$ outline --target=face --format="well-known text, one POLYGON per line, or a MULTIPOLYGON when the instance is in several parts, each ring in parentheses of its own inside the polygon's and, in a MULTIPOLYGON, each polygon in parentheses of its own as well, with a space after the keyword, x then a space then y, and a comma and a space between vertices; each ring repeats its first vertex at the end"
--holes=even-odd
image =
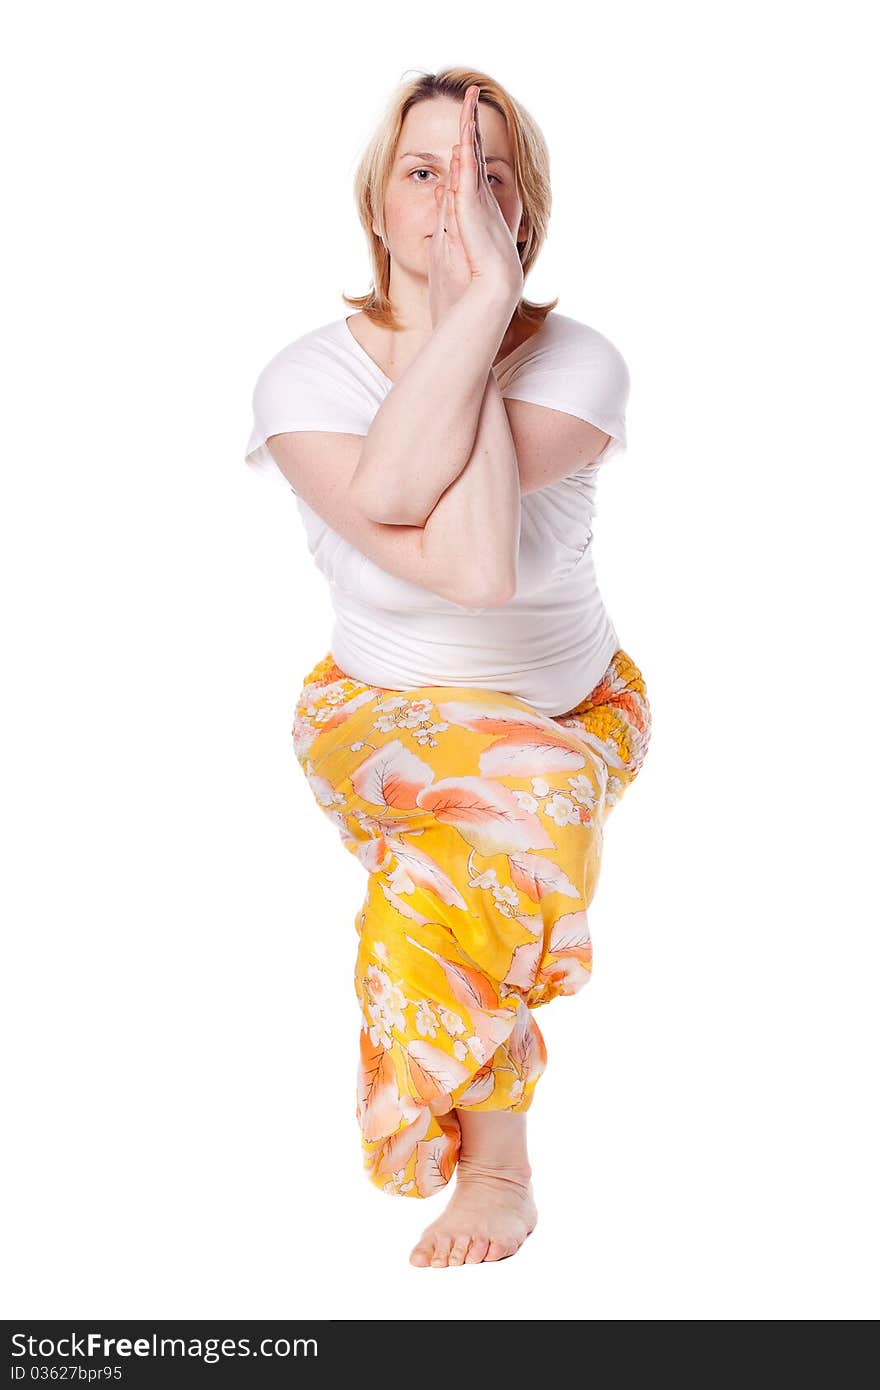
MULTIPOLYGON (((419 102, 406 113, 396 148, 384 204, 385 234, 392 260, 415 273, 427 275, 428 251, 427 241, 437 222, 438 202, 435 189, 448 181, 453 146, 459 142, 460 102, 447 97, 439 97, 419 102)), ((490 186, 515 241, 524 239, 521 199, 515 191, 511 148, 504 120, 493 107, 480 101, 478 115, 490 186)), ((380 230, 374 223, 373 229, 378 235, 380 230)))

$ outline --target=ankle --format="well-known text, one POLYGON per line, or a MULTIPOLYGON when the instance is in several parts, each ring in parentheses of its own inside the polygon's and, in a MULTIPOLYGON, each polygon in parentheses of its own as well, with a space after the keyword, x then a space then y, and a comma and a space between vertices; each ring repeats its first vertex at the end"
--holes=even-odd
POLYGON ((459 1162, 466 1160, 474 1167, 527 1182, 531 1176, 528 1154, 526 1128, 527 1114, 501 1111, 472 1111, 464 1109, 456 1111, 461 1133, 461 1144, 459 1162))
POLYGON ((480 1154, 461 1154, 458 1163, 458 1179, 488 1179, 508 1182, 512 1185, 527 1190, 532 1178, 532 1170, 527 1158, 523 1156, 514 1160, 508 1155, 501 1158, 480 1154))

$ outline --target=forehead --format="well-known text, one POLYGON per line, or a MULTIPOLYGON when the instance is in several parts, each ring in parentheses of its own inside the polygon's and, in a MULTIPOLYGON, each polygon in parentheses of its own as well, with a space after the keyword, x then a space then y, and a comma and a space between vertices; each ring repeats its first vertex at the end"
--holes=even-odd
MULTIPOLYGON (((397 156, 408 150, 431 151, 445 156, 460 139, 460 119, 462 103, 447 97, 438 97, 419 102, 407 111, 396 147, 397 156)), ((511 158, 511 150, 504 118, 492 107, 481 101, 478 107, 478 118, 485 154, 511 158)))

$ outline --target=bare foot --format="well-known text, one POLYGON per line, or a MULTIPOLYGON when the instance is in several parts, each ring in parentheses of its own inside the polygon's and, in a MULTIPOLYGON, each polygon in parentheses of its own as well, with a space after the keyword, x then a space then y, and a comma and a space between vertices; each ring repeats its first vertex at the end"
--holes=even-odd
POLYGON ((410 1256, 410 1263, 419 1266, 440 1267, 501 1260, 515 1254, 538 1221, 531 1185, 531 1171, 529 1165, 503 1166, 468 1157, 461 1157, 457 1166, 455 1190, 449 1203, 439 1218, 428 1226, 410 1256))

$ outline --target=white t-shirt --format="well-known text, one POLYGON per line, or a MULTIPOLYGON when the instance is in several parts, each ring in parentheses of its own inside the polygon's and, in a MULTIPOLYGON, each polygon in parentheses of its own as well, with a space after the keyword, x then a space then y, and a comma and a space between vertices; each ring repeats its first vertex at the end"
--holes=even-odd
POLYGON ((328 582, 335 620, 329 648, 339 666, 358 681, 403 691, 426 685, 471 686, 503 691, 527 700, 538 712, 557 716, 574 707, 598 682, 620 643, 597 586, 591 547, 597 471, 611 456, 626 448, 625 414, 629 390, 629 369, 616 347, 596 329, 552 310, 539 330, 493 367, 503 397, 544 405, 591 422, 612 436, 598 462, 573 469, 569 476, 523 497, 517 591, 504 606, 468 609, 382 569, 335 532, 292 488, 265 445, 267 437, 285 431, 327 431, 365 435, 392 382, 357 341, 344 317, 312 330, 281 349, 260 372, 253 394, 253 426, 244 457, 253 468, 295 493, 313 560, 328 582))

